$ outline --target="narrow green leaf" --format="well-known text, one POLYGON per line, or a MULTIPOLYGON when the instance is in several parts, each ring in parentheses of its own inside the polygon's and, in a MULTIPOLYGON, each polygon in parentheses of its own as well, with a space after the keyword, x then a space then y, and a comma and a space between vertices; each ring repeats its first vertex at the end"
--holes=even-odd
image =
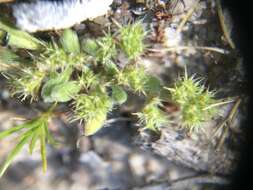
POLYGON ((0 132, 0 140, 18 131, 24 128, 25 128, 26 125, 24 124, 22 125, 18 125, 20 126, 13 127, 7 130, 0 132))
POLYGON ((46 134, 45 127, 46 126, 40 128, 40 142, 41 156, 43 168, 43 172, 46 172, 47 168, 47 164, 46 153, 46 134))
POLYGON ((127 98, 127 94, 123 89, 122 87, 118 86, 112 86, 112 98, 115 103, 120 104, 124 104, 122 103, 126 102, 127 98))
POLYGON ((64 50, 70 53, 79 53, 80 51, 80 46, 77 34, 73 30, 69 29, 65 29, 60 39, 61 45, 63 46, 64 50))
POLYGON ((2 176, 5 172, 6 170, 9 166, 15 157, 21 150, 26 143, 27 143, 30 138, 30 136, 28 135, 24 135, 26 136, 23 136, 19 142, 15 147, 9 154, 6 160, 2 166, 0 170, 0 177, 2 177, 2 176))
POLYGON ((19 125, 15 127, 13 127, 7 130, 0 132, 0 140, 18 131, 19 131, 24 128, 31 128, 35 127, 37 123, 37 119, 36 119, 29 121, 23 124, 19 125))
POLYGON ((44 45, 44 43, 31 35, 29 33, 16 29, 9 24, 0 20, 0 29, 1 29, 7 32, 9 36, 9 45, 12 46, 19 48, 22 48, 26 49, 35 50, 42 48, 44 45))
POLYGON ((32 136, 33 134, 36 129, 40 127, 40 125, 36 125, 38 126, 35 126, 31 128, 19 136, 19 139, 21 139, 27 136, 33 137, 32 136))
POLYGON ((54 106, 49 110, 49 111, 34 119, 24 124, 11 129, 12 130, 4 131, 4 133, 1 133, 2 137, 3 137, 10 133, 18 130, 24 128, 28 128, 28 130, 19 136, 20 141, 18 143, 8 156, 5 162, 1 168, 0 171, 0 177, 2 176, 15 157, 21 150, 25 143, 28 143, 31 138, 31 140, 29 146, 29 152, 32 153, 36 144, 37 140, 40 140, 41 156, 43 164, 43 171, 46 171, 47 166, 46 155, 46 140, 47 136, 46 132, 48 124, 48 119, 52 110, 54 106))
POLYGON ((34 150, 36 143, 39 137, 39 130, 38 129, 34 131, 33 134, 31 138, 32 138, 29 145, 29 150, 30 154, 32 154, 34 150))

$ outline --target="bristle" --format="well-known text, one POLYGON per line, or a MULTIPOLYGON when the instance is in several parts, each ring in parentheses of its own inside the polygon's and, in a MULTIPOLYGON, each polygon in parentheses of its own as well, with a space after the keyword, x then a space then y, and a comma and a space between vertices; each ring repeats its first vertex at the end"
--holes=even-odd
POLYGON ((109 7, 113 0, 60 0, 36 0, 29 2, 18 2, 12 6, 13 10, 13 14, 16 20, 16 25, 23 30, 30 32, 43 31, 48 30, 68 28, 87 19, 92 19, 99 16, 104 15, 111 8, 109 7))

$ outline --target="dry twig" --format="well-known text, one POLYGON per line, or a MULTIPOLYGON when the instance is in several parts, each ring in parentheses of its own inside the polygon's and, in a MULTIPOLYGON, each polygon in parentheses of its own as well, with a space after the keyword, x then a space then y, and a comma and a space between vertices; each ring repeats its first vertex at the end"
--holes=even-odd
POLYGON ((151 184, 140 187, 134 188, 135 190, 142 189, 150 188, 154 187, 154 189, 158 186, 164 188, 164 189, 175 190, 187 189, 187 188, 195 186, 195 185, 208 184, 226 185, 229 184, 229 180, 228 179, 224 177, 211 175, 207 174, 203 174, 205 175, 199 175, 191 176, 183 178, 178 179, 168 182, 168 180, 159 181, 153 182, 151 184))
POLYGON ((215 47, 201 46, 175 46, 177 47, 173 47, 161 49, 148 49, 149 51, 154 52, 163 52, 161 51, 169 52, 173 52, 181 50, 189 50, 193 49, 200 50, 211 51, 223 54, 228 54, 229 52, 229 51, 224 49, 215 47))
POLYGON ((194 176, 181 179, 176 180, 170 184, 172 185, 168 186, 172 189, 184 189, 188 187, 193 187, 194 185, 203 184, 214 184, 225 185, 229 183, 230 182, 226 179, 222 177, 210 175, 196 175, 198 176, 194 176))
POLYGON ((177 29, 177 31, 179 34, 182 30, 185 24, 189 19, 190 18, 197 7, 200 1, 201 0, 195 0, 197 1, 193 4, 192 8, 189 9, 185 16, 184 16, 177 29))
POLYGON ((235 49, 235 45, 231 38, 225 23, 225 19, 222 11, 221 4, 220 0, 216 0, 217 8, 217 10, 220 22, 221 28, 223 32, 225 38, 232 49, 235 49))
POLYGON ((232 132, 238 133, 238 131, 231 127, 232 124, 235 118, 236 114, 238 110, 238 108, 241 102, 241 98, 238 98, 235 103, 231 110, 225 119, 222 123, 218 125, 217 129, 214 131, 214 135, 212 136, 217 136, 217 135, 220 130, 224 130, 223 131, 220 138, 218 143, 217 144, 215 148, 218 150, 219 150, 224 143, 226 137, 229 130, 234 131, 232 132))

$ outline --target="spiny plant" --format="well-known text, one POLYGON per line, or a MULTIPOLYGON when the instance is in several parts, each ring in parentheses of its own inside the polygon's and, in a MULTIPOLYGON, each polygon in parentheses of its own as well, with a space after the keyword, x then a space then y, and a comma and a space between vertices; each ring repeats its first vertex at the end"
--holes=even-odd
MULTIPOLYGON (((0 132, 0 140, 14 133, 20 133, 25 130, 20 137, 19 141, 7 158, 0 171, 1 177, 15 157, 28 142, 31 152, 33 152, 36 142, 40 140, 41 154, 43 165, 43 169, 46 170, 46 142, 53 143, 53 139, 49 132, 48 123, 50 119, 54 116, 54 109, 58 103, 65 103, 73 113, 71 121, 80 121, 84 127, 84 134, 87 136, 92 135, 102 128, 106 122, 108 113, 112 111, 115 105, 119 106, 123 104, 127 101, 129 91, 140 96, 146 97, 146 103, 140 111, 134 114, 137 116, 139 124, 144 125, 148 129, 156 131, 167 125, 169 120, 167 115, 159 108, 162 106, 160 94, 163 88, 159 79, 147 73, 144 67, 139 63, 137 58, 143 53, 145 46, 143 42, 145 33, 140 22, 135 23, 124 26, 120 26, 119 31, 113 34, 108 32, 102 37, 91 39, 83 38, 77 35, 77 33, 70 29, 64 30, 58 39, 54 39, 49 42, 44 42, 34 37, 29 34, 12 28, 1 21, 0 24, 0 30, 5 31, 4 34, 8 33, 11 40, 8 47, 0 47, 0 71, 6 78, 11 87, 10 90, 12 95, 21 99, 21 101, 28 101, 32 102, 39 101, 52 105, 51 109, 36 118, 15 127, 0 132), (117 56, 119 52, 124 52, 128 60, 124 67, 117 65, 117 56), (24 57, 24 52, 19 49, 26 49, 24 57)), ((186 76, 177 82, 174 88, 168 88, 172 100, 180 105, 183 117, 183 125, 188 127, 191 130, 195 128, 204 120, 215 113, 214 109, 209 105, 215 102, 213 98, 213 93, 204 89, 194 78, 189 78, 186 76)))
POLYGON ((138 57, 143 51, 145 47, 143 43, 144 38, 146 34, 145 33, 142 26, 141 26, 140 22, 135 22, 137 23, 126 25, 128 26, 121 27, 120 30, 121 41, 120 45, 124 52, 125 52, 129 59, 134 59, 138 57))
POLYGON ((163 106, 162 105, 161 100, 158 97, 154 98, 150 99, 152 100, 148 100, 148 102, 144 107, 142 111, 142 112, 135 113, 137 116, 139 120, 138 123, 145 126, 145 128, 155 131, 160 130, 158 129, 162 127, 167 125, 165 124, 168 124, 168 117, 159 107, 163 106))
POLYGON ((178 104, 181 110, 182 118, 182 126, 189 130, 190 133, 200 128, 204 121, 206 121, 214 116, 217 112, 217 107, 210 105, 214 105, 218 102, 214 98, 215 92, 207 89, 205 87, 201 82, 202 79, 194 78, 194 76, 188 77, 186 68, 184 77, 179 78, 176 82, 172 88, 166 88, 170 93, 170 97, 172 101, 178 104))
POLYGON ((46 74, 38 70, 36 70, 32 68, 26 67, 28 68, 23 68, 20 72, 16 71, 15 70, 15 74, 8 73, 6 76, 8 75, 8 79, 10 84, 10 91, 11 89, 13 95, 18 95, 21 100, 21 101, 30 98, 31 103, 34 100, 38 99, 38 96, 41 84, 43 79, 45 75, 46 74))
MULTIPOLYGON (((29 101, 32 103, 36 101, 40 101, 57 106, 57 103, 65 103, 69 106, 73 113, 72 121, 80 121, 84 126, 84 131, 85 135, 92 135, 102 128, 107 118, 107 114, 110 113, 115 105, 121 105, 127 101, 127 91, 131 91, 138 95, 157 96, 161 88, 160 81, 156 78, 148 74, 143 67, 136 62, 130 59, 134 59, 142 53, 144 49, 143 40, 144 34, 141 23, 129 24, 120 28, 120 32, 115 34, 105 33, 105 36, 94 39, 81 39, 72 29, 67 29, 63 31, 58 40, 54 39, 50 42, 44 42, 24 32, 20 32, 5 25, 1 22, 0 29, 6 31, 12 40, 15 36, 18 41, 10 43, 9 47, 1 47, 0 56, 0 64, 7 66, 2 70, 2 74, 6 77, 9 84, 11 93, 14 97, 18 97, 22 101, 29 101), (119 51, 124 52, 129 59, 129 63, 122 68, 117 65, 115 60, 119 51), (20 48, 30 50, 24 57, 19 52, 20 48), (129 46, 133 42, 134 48, 129 46), (29 44, 27 39, 32 39, 29 44)), ((44 170, 46 170, 46 152, 45 145, 46 141, 51 142, 51 137, 48 127, 48 120, 55 115, 53 108, 47 112, 36 118, 23 124, 4 131, 0 132, 1 139, 14 133, 20 133, 24 130, 27 130, 20 136, 20 140, 7 158, 1 170, 1 175, 3 174, 14 158, 21 150, 25 144, 30 142, 30 151, 32 152, 37 141, 41 141, 41 152, 44 170)), ((161 122, 155 122, 153 127, 151 122, 147 121, 148 128, 159 127, 161 122)), ((154 114, 159 108, 154 104, 154 114)), ((149 108, 144 109, 145 114, 149 108)))
POLYGON ((146 86, 145 86, 147 83, 148 77, 146 73, 145 68, 142 66, 136 66, 132 65, 134 66, 128 67, 117 73, 117 79, 119 83, 130 88, 131 89, 135 92, 141 94, 145 94, 146 90, 146 86))
POLYGON ((91 135, 98 131, 104 123, 106 121, 107 113, 111 111, 113 106, 113 102, 111 98, 107 95, 106 90, 105 88, 101 87, 97 87, 97 88, 89 92, 89 94, 80 94, 75 97, 74 108, 75 117, 74 120, 78 120, 86 122, 85 135, 91 135))

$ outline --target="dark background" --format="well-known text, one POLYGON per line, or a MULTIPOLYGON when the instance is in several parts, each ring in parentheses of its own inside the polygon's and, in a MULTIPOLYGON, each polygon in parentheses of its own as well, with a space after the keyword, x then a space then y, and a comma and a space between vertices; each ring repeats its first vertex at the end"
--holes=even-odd
POLYGON ((252 185, 253 160, 252 149, 253 139, 252 135, 253 133, 253 129, 251 125, 252 123, 252 95, 250 91, 251 84, 251 65, 253 62, 253 56, 252 36, 253 32, 251 22, 252 24, 252 19, 253 7, 249 1, 239 1, 223 0, 222 2, 224 7, 228 9, 231 13, 232 18, 234 26, 234 39, 235 43, 244 59, 243 61, 245 69, 248 82, 247 87, 248 85, 248 91, 250 94, 250 101, 248 107, 248 112, 249 114, 247 120, 241 125, 244 125, 246 138, 248 140, 242 145, 241 150, 241 156, 239 164, 237 169, 233 177, 233 181, 231 185, 228 189, 251 189, 252 185))

